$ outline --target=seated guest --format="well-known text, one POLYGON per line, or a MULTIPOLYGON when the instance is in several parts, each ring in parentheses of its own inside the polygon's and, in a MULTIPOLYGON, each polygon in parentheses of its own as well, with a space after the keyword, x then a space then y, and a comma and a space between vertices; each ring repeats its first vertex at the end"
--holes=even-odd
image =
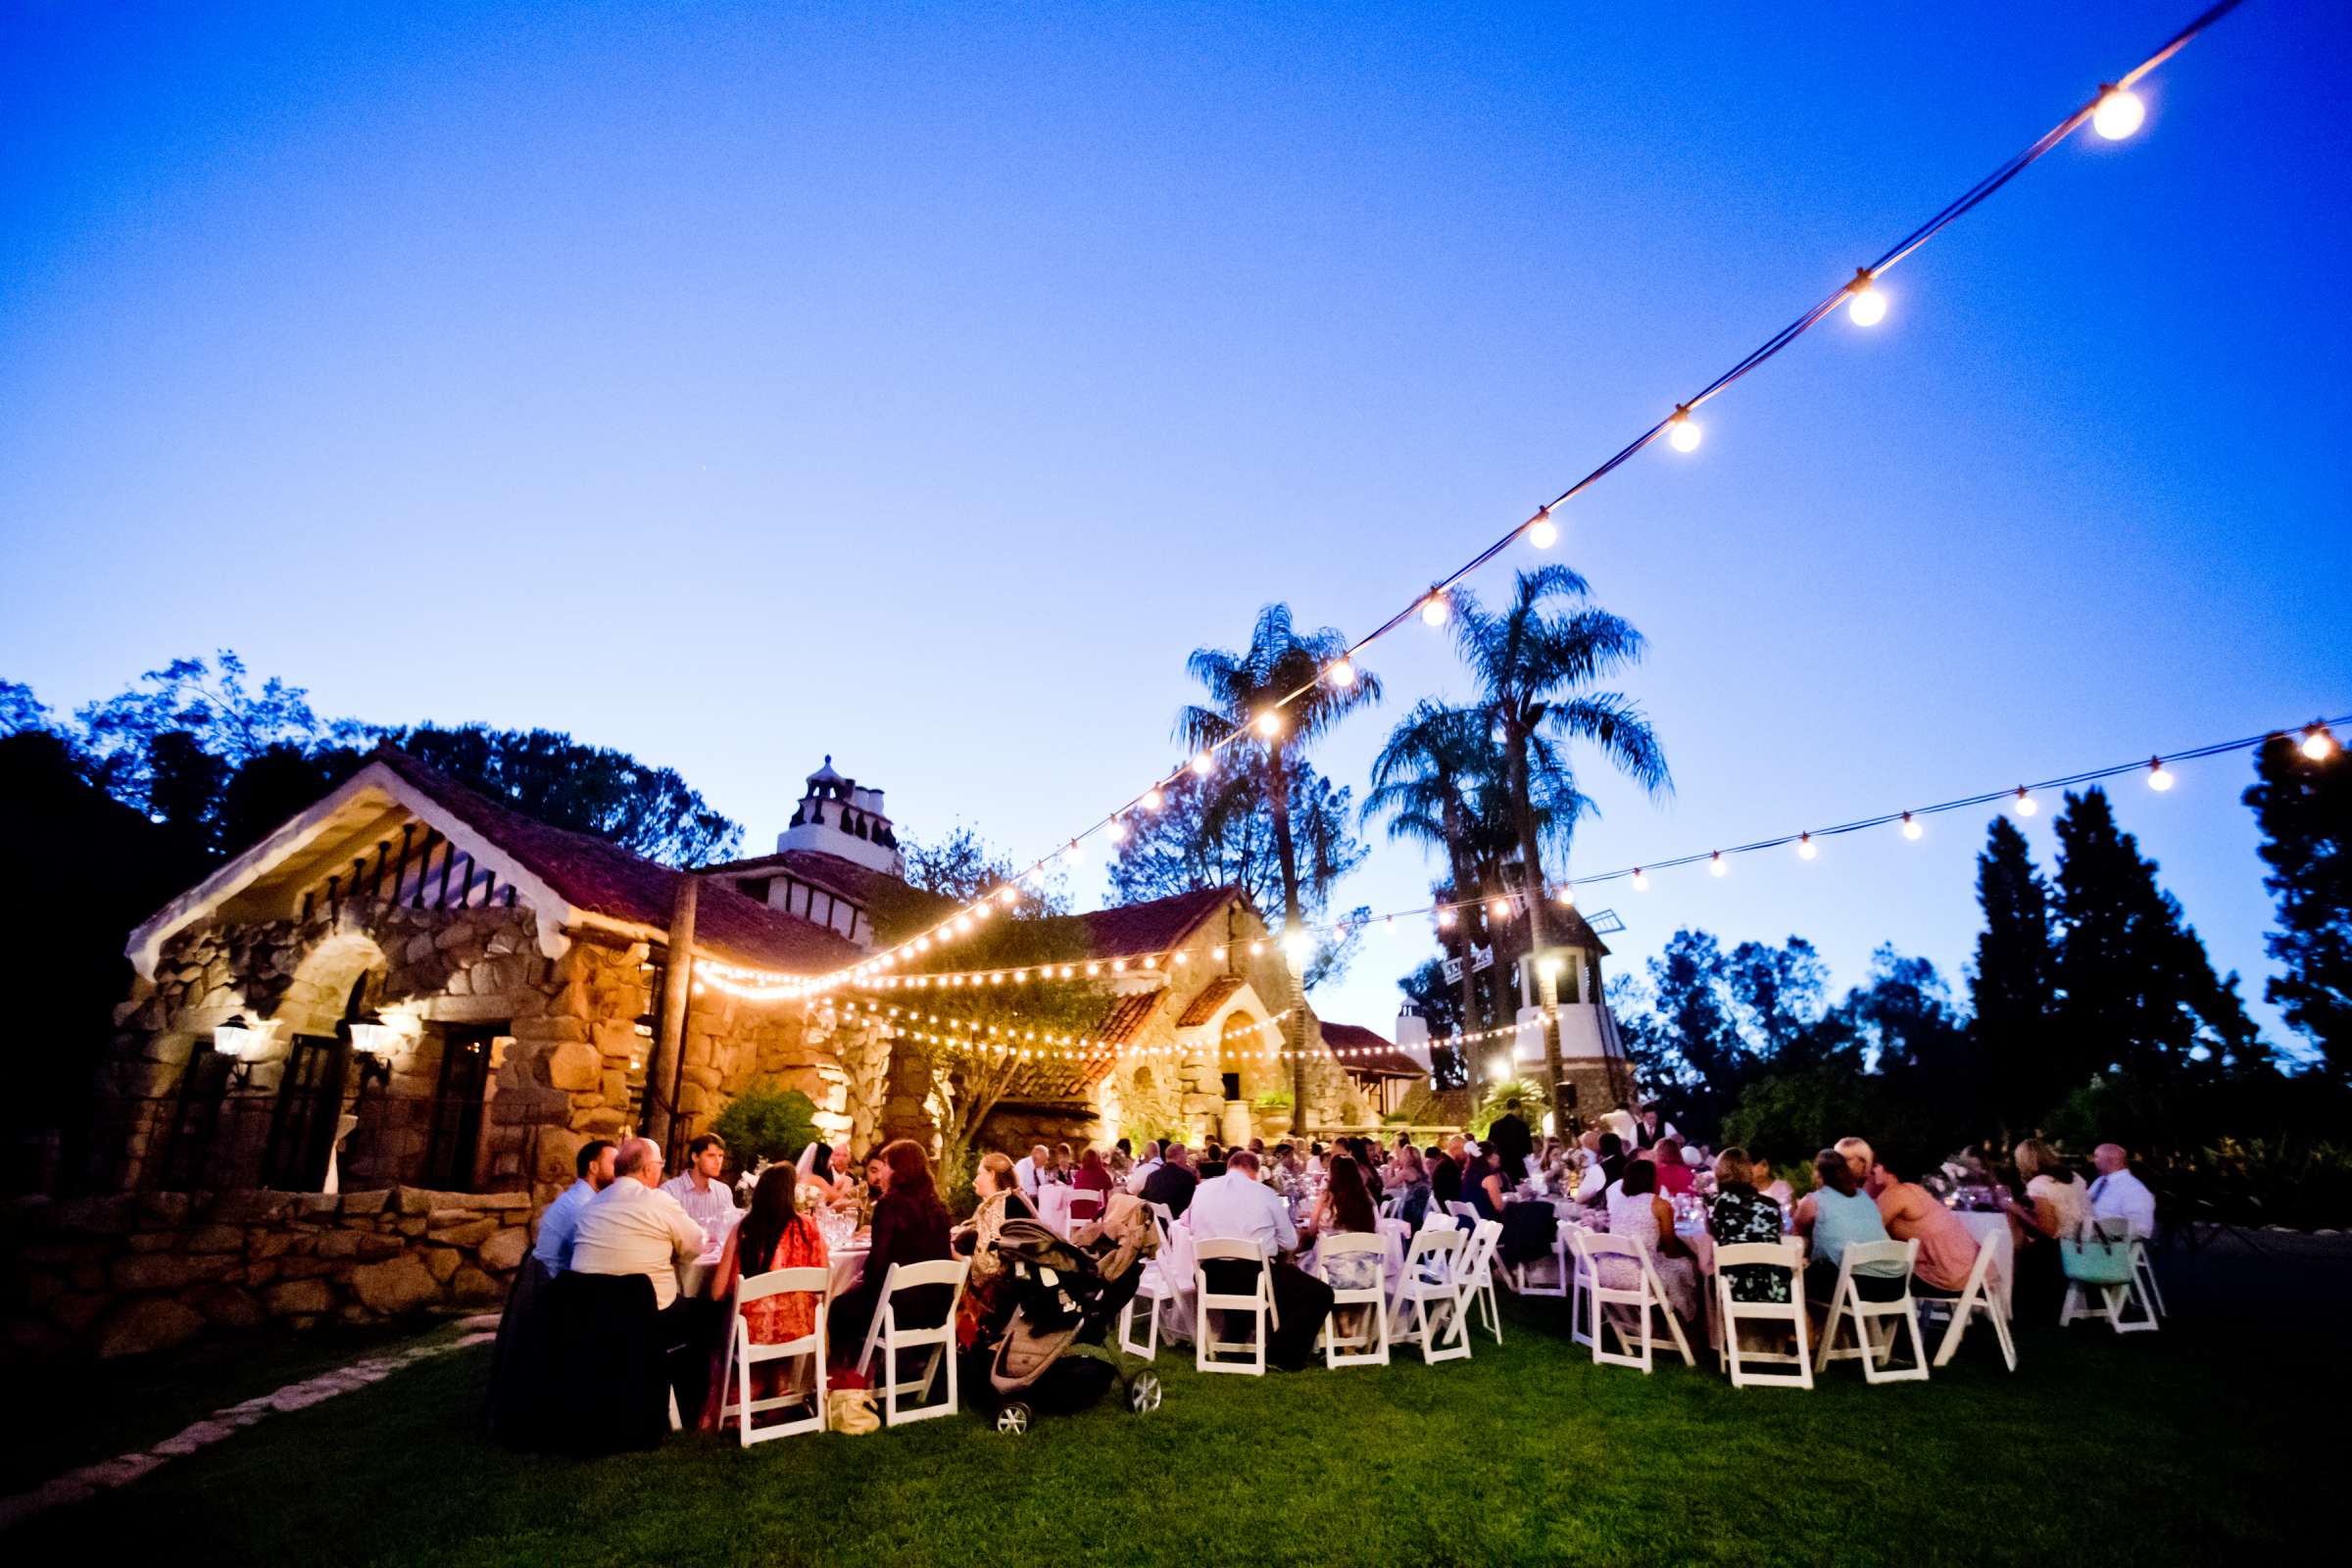
POLYGON ((1359 1137, 1351 1141, 1352 1152, 1361 1178, 1376 1207, 1384 1197, 1384 1187, 1373 1142, 1369 1138, 1359 1137))
POLYGON ((1071 1183, 1074 1190, 1070 1209, 1071 1223, 1098 1220, 1103 1212, 1113 1186, 1109 1172, 1100 1152, 1091 1147, 1080 1155, 1071 1183))
POLYGON ((1621 1182, 1628 1165, 1623 1142, 1615 1132, 1603 1132, 1597 1135, 1596 1160, 1586 1169, 1576 1196, 1580 1202, 1592 1207, 1604 1207, 1621 1182))
POLYGON ((1785 1210, 1792 1210, 1795 1200, 1792 1185, 1785 1178, 1777 1175, 1773 1163, 1763 1152, 1750 1147, 1749 1159, 1754 1168, 1753 1183, 1760 1194, 1773 1200, 1785 1210))
POLYGON ((1151 1176, 1158 1170, 1162 1163, 1162 1146, 1158 1141, 1146 1140, 1142 1146, 1137 1161, 1128 1178, 1126 1190, 1129 1194, 1140 1197, 1151 1176))
POLYGON ((1027 1154, 1015 1164, 1016 1181, 1020 1191, 1034 1205, 1051 1167, 1052 1153, 1047 1146, 1039 1144, 1032 1147, 1027 1154))
POLYGON ((662 1160, 659 1147, 644 1137, 622 1140, 615 1153, 615 1181, 587 1203, 574 1236, 571 1270, 580 1274, 609 1277, 643 1276, 651 1283, 656 1313, 655 1344, 662 1352, 684 1349, 670 1360, 670 1379, 681 1412, 702 1408, 710 1338, 715 1331, 708 1300, 681 1299, 676 1266, 700 1256, 706 1245, 705 1232, 662 1185, 662 1160))
POLYGON ((1501 1221, 1507 1194, 1513 1185, 1504 1168, 1504 1158, 1499 1149, 1490 1143, 1472 1162, 1466 1174, 1464 1188, 1465 1198, 1482 1219, 1501 1221))
MULTIPOLYGON (((1613 1185, 1608 1202, 1609 1234, 1638 1240, 1647 1248, 1670 1308, 1685 1321, 1696 1321, 1700 1305, 1696 1265, 1687 1246, 1676 1234, 1671 1205, 1655 1192, 1656 1164, 1648 1158, 1628 1161, 1621 1181, 1613 1185)), ((1598 1259, 1598 1280, 1607 1289, 1632 1289, 1638 1285, 1638 1266, 1631 1259, 1604 1255, 1598 1259)))
POLYGON ((1957 1296, 1964 1289, 1977 1258, 1978 1243, 1966 1224, 1949 1208, 1919 1184, 1903 1180, 1889 1165, 1890 1152, 1876 1150, 1869 1187, 1891 1240, 1919 1242, 1914 1274, 1917 1284, 1930 1294, 1957 1296))
POLYGON ((1396 1216, 1415 1230, 1419 1229, 1425 1220, 1432 1198, 1432 1189, 1428 1169, 1420 1152, 1407 1143, 1397 1151, 1392 1189, 1396 1199, 1396 1216))
POLYGON ((1140 1196, 1149 1203, 1165 1204, 1172 1218, 1181 1218, 1192 1201, 1200 1178, 1192 1166, 1191 1153, 1182 1143, 1172 1141, 1165 1146, 1162 1163, 1146 1184, 1140 1196))
POLYGON ((688 1145, 687 1170, 663 1184, 663 1190, 677 1200, 713 1245, 736 1223, 737 1211, 732 1191, 721 1180, 726 1152, 722 1139, 707 1133, 694 1138, 688 1145))
MULTIPOLYGON (((952 1256, 949 1217, 939 1199, 927 1159, 918 1144, 902 1138, 885 1146, 878 1153, 878 1191, 872 1218, 869 1254, 858 1287, 835 1300, 829 1330, 834 1364, 855 1367, 882 1298, 892 1264, 942 1260, 952 1256)), ((947 1286, 911 1293, 895 1303, 904 1327, 934 1327, 945 1320, 951 1293, 947 1286)))
POLYGON ((821 1203, 830 1204, 843 1200, 856 1200, 858 1185, 854 1176, 834 1171, 834 1149, 822 1142, 813 1142, 804 1148, 797 1163, 797 1186, 801 1189, 814 1189, 821 1203))
POLYGON ((571 1267, 571 1257, 579 1220, 589 1200, 613 1183, 615 1145, 600 1138, 584 1145, 575 1159, 576 1182, 551 1202, 541 1215, 533 1256, 552 1275, 571 1267))
MULTIPOLYGON (((1127 1182, 1133 1170, 1133 1159, 1124 1148, 1114 1148, 1103 1159, 1114 1192, 1122 1193, 1126 1191, 1127 1182)), ((1127 1141, 1121 1139, 1122 1146, 1127 1141)))
MULTIPOLYGON (((1281 1323, 1268 1337, 1267 1359, 1277 1367, 1292 1371, 1305 1367, 1333 1303, 1333 1288, 1277 1256, 1298 1249, 1298 1235, 1286 1202, 1259 1180, 1256 1157, 1244 1149, 1230 1155, 1226 1175, 1200 1183, 1192 1198, 1190 1225, 1197 1239, 1244 1240, 1257 1243, 1269 1260, 1274 1304, 1281 1323)), ((1201 1264, 1211 1293, 1246 1295, 1255 1286, 1254 1268, 1243 1260, 1213 1259, 1201 1264)))
POLYGON ((1671 1134, 1658 1140, 1653 1149, 1653 1155, 1657 1168, 1658 1191, 1670 1199, 1687 1194, 1690 1191, 1696 1173, 1686 1161, 1683 1142, 1679 1137, 1671 1134))
MULTIPOLYGON (((1784 1240, 1784 1210, 1779 1202, 1759 1192, 1754 1184, 1759 1171, 1742 1149, 1731 1148, 1720 1153, 1715 1164, 1716 1192, 1708 1204, 1707 1223, 1709 1234, 1718 1246, 1778 1243, 1784 1240)), ((1787 1303, 1790 1300, 1790 1279, 1788 1271, 1751 1263, 1726 1269, 1726 1280, 1735 1302, 1787 1303)))
POLYGON ((2015 1146, 2014 1157, 2019 1177, 2025 1184, 2025 1204, 2004 1197, 2003 1207, 2013 1223, 2015 1276, 2014 1287, 2020 1316, 2056 1311, 2065 1288, 2059 1243, 2076 1238, 2091 1213, 2088 1189, 2043 1140, 2030 1139, 2015 1146))
MULTIPOLYGON (((1806 1272, 1807 1298, 1818 1303, 1830 1303, 1847 1246, 1891 1240, 1876 1202, 1861 1191, 1846 1154, 1834 1148, 1820 1151, 1815 1161, 1817 1187, 1800 1201, 1796 1213, 1796 1229, 1810 1238, 1810 1258, 1806 1272)), ((1891 1300, 1903 1295, 1906 1278, 1899 1264, 1858 1264, 1853 1276, 1858 1294, 1866 1300, 1891 1300)))
MULTIPOLYGON (((760 1172, 743 1220, 732 1229, 709 1284, 709 1294, 726 1316, 742 1278, 785 1269, 827 1266, 829 1249, 814 1223, 799 1212, 796 1198, 798 1175, 795 1166, 778 1163, 760 1172)), ((748 1339, 754 1345, 782 1345, 812 1333, 820 1295, 797 1291, 764 1297, 740 1307, 748 1339)), ((698 1423, 707 1430, 720 1427, 729 1390, 725 1376, 733 1343, 722 1330, 710 1367, 710 1391, 698 1423)), ((781 1374, 789 1370, 798 1391, 807 1363, 795 1360, 785 1369, 771 1364, 755 1368, 754 1398, 775 1397, 783 1389, 781 1374), (772 1374, 769 1387, 760 1387, 761 1374, 772 1374)))
POLYGON ((1450 1203, 1462 1200, 1462 1165, 1447 1149, 1433 1145, 1429 1152, 1429 1169, 1432 1186, 1431 1203, 1433 1213, 1450 1214, 1450 1203))
POLYGON ((1197 1180, 1208 1180, 1225 1174, 1226 1152, 1218 1140, 1212 1137, 1206 1141, 1203 1152, 1195 1169, 1197 1180))
POLYGON ((2096 1175, 2089 1187, 2088 1201, 2093 1218, 2122 1217, 2130 1222, 2134 1236, 2145 1241, 2156 1235, 2156 1205, 2153 1194, 2130 1168, 2128 1152, 2120 1145, 2104 1142, 2092 1152, 2096 1175))
POLYGON ((964 1294, 958 1306, 957 1339, 959 1348, 967 1348, 992 1333, 1008 1314, 1013 1303, 1004 1288, 1004 1264, 994 1246, 1007 1219, 1037 1219, 1036 1211, 1019 1191, 1012 1161, 1000 1152, 982 1155, 974 1178, 978 1203, 970 1219, 956 1228, 952 1242, 956 1250, 972 1258, 964 1294))
POLYGON ((1871 1167, 1875 1162, 1875 1152, 1867 1141, 1854 1137, 1838 1139, 1833 1148, 1845 1158, 1859 1186, 1868 1184, 1871 1167))
POLYGON ((1052 1181, 1063 1184, 1070 1184, 1074 1178, 1077 1166, 1072 1145, 1065 1143, 1055 1145, 1050 1174, 1052 1181))
MULTIPOLYGON (((1309 1217, 1302 1237, 1310 1244, 1337 1233, 1378 1235, 1378 1222, 1373 1198, 1361 1178, 1362 1165, 1350 1155, 1334 1158, 1329 1182, 1309 1217)), ((1352 1253, 1329 1258, 1321 1267, 1321 1277, 1336 1291, 1384 1287, 1384 1263, 1379 1253, 1352 1253)), ((1359 1317, 1369 1308, 1357 1307, 1343 1315, 1337 1331, 1352 1339, 1360 1333, 1359 1317)))

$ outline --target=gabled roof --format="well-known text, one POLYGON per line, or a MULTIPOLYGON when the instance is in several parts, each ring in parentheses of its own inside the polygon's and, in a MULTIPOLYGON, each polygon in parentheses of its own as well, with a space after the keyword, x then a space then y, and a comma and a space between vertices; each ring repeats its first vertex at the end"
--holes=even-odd
POLYGON ((1358 1026, 1322 1021, 1320 1027, 1324 1043, 1344 1069, 1371 1076, 1420 1078, 1427 1076, 1426 1069, 1387 1039, 1371 1029, 1358 1026))
POLYGON ((946 908, 955 901, 915 889, 902 878, 823 851, 794 849, 704 868, 707 873, 738 878, 787 874, 824 889, 870 910, 878 900, 931 901, 946 908))
POLYGON ((1091 951, 1103 956, 1156 953, 1175 948, 1204 923, 1237 900, 1247 906, 1247 897, 1237 886, 1209 887, 1142 903, 1132 904, 1068 917, 1081 923, 1091 951))
POLYGON ((1227 1001, 1240 991, 1246 982, 1239 976, 1223 975, 1214 978, 1189 1002, 1176 1020, 1178 1027, 1192 1027, 1205 1024, 1227 1001))
MULTIPOLYGON (((541 946, 551 956, 564 951, 564 925, 601 924, 640 936, 666 936, 680 873, 599 838, 551 826, 461 783, 390 745, 379 745, 366 765, 341 785, 161 910, 132 934, 127 952, 142 974, 150 974, 165 938, 217 910, 279 867, 333 839, 370 815, 403 812, 423 820, 483 865, 495 866, 539 913, 541 946)), ((862 951, 831 931, 765 906, 707 879, 698 896, 696 947, 727 961, 793 974, 824 973, 860 961, 862 951)))

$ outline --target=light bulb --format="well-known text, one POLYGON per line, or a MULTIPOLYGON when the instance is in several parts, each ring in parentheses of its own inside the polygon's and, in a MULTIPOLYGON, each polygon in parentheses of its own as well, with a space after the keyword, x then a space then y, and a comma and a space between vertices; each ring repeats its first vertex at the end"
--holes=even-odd
POLYGON ((1697 423, 1691 419, 1687 407, 1678 405, 1675 414, 1669 423, 1669 441, 1676 451, 1686 453, 1693 452, 1700 445, 1701 431, 1697 423))
POLYGON ((1213 771, 1215 764, 1214 755, 1206 751, 1193 758, 1191 765, 1194 772, 1199 776, 1205 777, 1213 771))
POLYGON ((1016 888, 1007 886, 1000 889, 999 898, 1004 906, 1011 907, 1017 903, 1018 895, 1016 888))
POLYGON ((1115 816, 1107 823, 1106 832, 1109 839, 1114 844, 1123 842, 1127 835, 1127 830, 1122 820, 1115 816))
POLYGON ((2305 758, 2314 761, 2325 761, 2333 755, 2336 749, 2336 742, 2326 724, 2315 722, 2302 732, 2300 750, 2305 758))
POLYGON ((1510 910, 1509 903, 1500 897, 1490 901, 1489 912, 1492 917, 1498 919, 1503 919, 1508 917, 1510 910))
POLYGON ((2015 793, 2015 811, 2021 816, 2033 816, 2038 811, 2038 806, 2025 787, 2021 785, 2015 793))
POLYGON ((2145 104, 2133 91, 2109 84, 2104 90, 2092 117, 2093 126, 2102 137, 2109 140, 2122 140, 2135 132, 2144 122, 2145 104))
POLYGON ((1157 810, 1164 805, 1164 794, 1159 788, 1153 787, 1146 792, 1142 799, 1142 804, 1147 809, 1157 810))
POLYGON ((1442 590, 1432 592, 1423 602, 1420 611, 1421 617, 1428 626, 1437 627, 1446 624, 1450 614, 1450 597, 1442 590))
POLYGON ((1636 892, 1646 892, 1649 886, 1647 877, 1641 868, 1635 867, 1632 877, 1632 886, 1636 892))
POLYGON ((1912 813, 1905 811, 1902 815, 1902 831, 1905 838, 1914 841, 1921 839, 1924 834, 1924 826, 1913 817, 1912 813))
POLYGON ((1710 865, 1710 874, 1717 877, 1721 877, 1727 874, 1728 866, 1719 850, 1711 853, 1710 865))
POLYGON ((1856 279, 1848 287, 1848 316, 1855 324, 1869 326, 1877 324, 1884 319, 1887 308, 1886 296, 1875 286, 1875 281, 1867 269, 1857 270, 1856 279))
POLYGON ((1450 929, 1455 922, 1455 912, 1450 906, 1437 910, 1437 924, 1442 929, 1450 929))
POLYGON ((1284 942, 1285 956, 1294 972, 1302 973, 1313 956, 1314 941, 1303 933, 1290 935, 1284 942))
POLYGON ((1797 851, 1801 858, 1811 860, 1817 857, 1818 851, 1808 832, 1800 834, 1797 851))
POLYGON ((2171 789, 2175 781, 2174 775, 2164 766, 2160 758, 2152 757, 2150 762, 2149 787, 2158 792, 2163 792, 2171 789))
POLYGON ((1558 538, 1558 529, 1552 518, 1550 509, 1545 509, 1531 522, 1526 531, 1530 543, 1535 549, 1544 550, 1551 548, 1558 538))
POLYGON ((1261 736, 1272 737, 1279 733, 1281 728, 1281 719, 1279 713, 1271 709, 1259 713, 1254 720, 1254 727, 1261 736))
POLYGON ((1575 908, 1575 896, 1572 886, 1563 885, 1558 894, 1558 900, 1563 906, 1569 908, 1575 908))
POLYGON ((1355 673, 1349 661, 1343 658, 1330 664, 1326 672, 1326 677, 1332 686, 1339 689, 1345 689, 1352 686, 1355 680, 1355 673))
POLYGON ((1068 844, 1063 853, 1063 858, 1066 863, 1074 865, 1081 862, 1083 858, 1083 852, 1078 842, 1074 840, 1068 844))

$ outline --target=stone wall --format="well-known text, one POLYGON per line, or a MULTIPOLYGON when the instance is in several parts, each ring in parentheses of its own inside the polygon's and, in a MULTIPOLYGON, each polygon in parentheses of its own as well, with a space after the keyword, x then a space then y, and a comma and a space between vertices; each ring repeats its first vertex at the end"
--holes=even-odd
POLYGON ((529 1249, 534 1210, 527 1193, 466 1195, 404 1188, 337 1195, 266 1192, 126 1195, 63 1202, 26 1198, 0 1208, 0 1258, 7 1268, 0 1307, 11 1356, 69 1353, 115 1356, 170 1348, 214 1329, 373 1322, 419 1312, 495 1308, 529 1249))

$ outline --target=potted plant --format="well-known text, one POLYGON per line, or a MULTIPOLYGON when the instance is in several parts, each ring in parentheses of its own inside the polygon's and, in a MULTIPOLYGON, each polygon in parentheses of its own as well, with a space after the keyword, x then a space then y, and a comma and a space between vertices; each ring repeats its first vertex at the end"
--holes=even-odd
POLYGON ((1254 1098, 1255 1122, 1260 1130, 1258 1136, 1277 1141, 1289 1132, 1293 1124, 1294 1097, 1286 1090, 1268 1090, 1260 1093, 1254 1098))

